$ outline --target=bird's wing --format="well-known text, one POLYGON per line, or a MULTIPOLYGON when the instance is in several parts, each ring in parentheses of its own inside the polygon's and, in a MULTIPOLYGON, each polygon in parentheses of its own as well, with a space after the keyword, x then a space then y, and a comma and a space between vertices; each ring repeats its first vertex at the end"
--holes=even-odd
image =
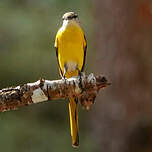
POLYGON ((86 58, 86 53, 87 47, 87 43, 85 35, 84 36, 84 40, 83 44, 84 48, 84 55, 83 64, 81 70, 81 72, 83 72, 85 64, 86 58))
POLYGON ((59 63, 58 52, 58 39, 56 35, 56 37, 54 46, 56 50, 56 53, 57 61, 59 68, 59 69, 61 76, 63 76, 63 72, 62 71, 59 63))

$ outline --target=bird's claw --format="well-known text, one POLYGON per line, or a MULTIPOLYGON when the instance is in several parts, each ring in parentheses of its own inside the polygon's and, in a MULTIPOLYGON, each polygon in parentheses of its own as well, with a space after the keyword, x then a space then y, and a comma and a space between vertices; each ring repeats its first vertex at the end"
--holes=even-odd
POLYGON ((63 80, 65 84, 67 79, 65 76, 64 76, 62 76, 62 82, 63 80))

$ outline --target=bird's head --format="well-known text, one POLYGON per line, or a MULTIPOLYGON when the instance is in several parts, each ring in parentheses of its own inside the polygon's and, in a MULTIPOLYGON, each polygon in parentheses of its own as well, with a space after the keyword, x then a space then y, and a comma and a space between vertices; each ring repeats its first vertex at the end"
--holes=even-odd
POLYGON ((64 14, 62 18, 63 19, 63 23, 66 22, 64 23, 69 23, 74 22, 79 23, 78 15, 76 13, 72 12, 68 12, 64 14))

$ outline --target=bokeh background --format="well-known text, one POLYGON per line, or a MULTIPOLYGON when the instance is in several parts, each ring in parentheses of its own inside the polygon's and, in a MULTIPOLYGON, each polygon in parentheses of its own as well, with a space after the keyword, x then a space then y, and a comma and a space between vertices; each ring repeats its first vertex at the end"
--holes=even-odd
MULTIPOLYGON (((91 72, 105 75, 112 84, 112 85, 100 92, 95 103, 88 113, 80 107, 79 112, 80 138, 80 147, 77 151, 96 152, 104 151, 105 152, 152 152, 152 63, 152 0, 101 0, 63 0, 0 0, 0 88, 3 88, 36 81, 41 77, 47 79, 56 79, 60 78, 58 72, 54 46, 55 33, 62 23, 61 16, 68 11, 76 11, 79 15, 80 21, 85 33, 87 39, 88 45, 86 65, 85 71, 89 74, 91 72)), ((25 152, 76 151, 72 148, 69 125, 68 108, 68 101, 52 101, 21 108, 19 110, 0 113, 0 151, 11 152, 25 152)))

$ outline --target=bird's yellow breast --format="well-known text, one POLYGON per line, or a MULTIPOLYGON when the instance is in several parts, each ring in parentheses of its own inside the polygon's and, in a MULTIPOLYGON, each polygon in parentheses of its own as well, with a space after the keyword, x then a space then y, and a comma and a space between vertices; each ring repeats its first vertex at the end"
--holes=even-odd
POLYGON ((64 67, 65 63, 69 66, 68 69, 69 69, 67 72, 66 77, 70 77, 76 75, 78 75, 78 71, 76 71, 76 67, 78 67, 80 71, 83 65, 84 55, 84 47, 85 43, 84 36, 83 32, 80 26, 76 24, 72 24, 65 27, 63 25, 59 30, 56 37, 56 43, 58 50, 58 57, 59 65, 62 71, 64 71, 64 67))

